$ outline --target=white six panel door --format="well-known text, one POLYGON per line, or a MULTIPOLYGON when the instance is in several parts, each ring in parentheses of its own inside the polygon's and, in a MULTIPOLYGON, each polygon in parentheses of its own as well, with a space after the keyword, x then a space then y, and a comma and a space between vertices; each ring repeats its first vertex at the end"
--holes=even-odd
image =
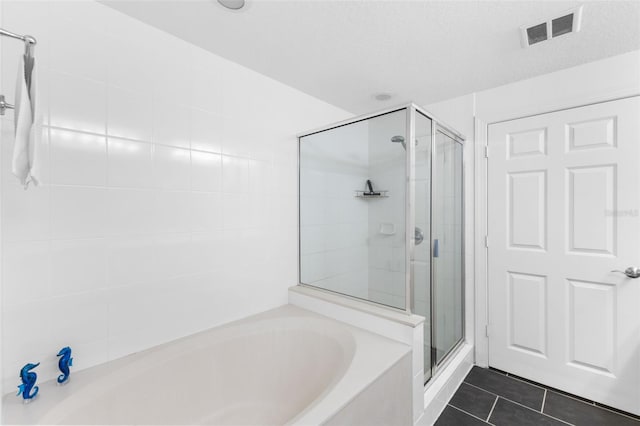
POLYGON ((493 367, 636 414, 640 414, 640 279, 631 279, 620 273, 609 272, 640 264, 640 97, 624 99, 490 125, 489 130, 488 188, 489 268, 489 364, 493 367))

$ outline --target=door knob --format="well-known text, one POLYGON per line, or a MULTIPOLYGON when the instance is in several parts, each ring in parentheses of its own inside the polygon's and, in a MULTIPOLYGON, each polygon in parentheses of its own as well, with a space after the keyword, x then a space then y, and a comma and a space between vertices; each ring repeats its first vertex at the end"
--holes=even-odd
POLYGON ((415 245, 418 245, 422 243, 424 239, 424 233, 421 228, 417 227, 416 226, 414 233, 415 245))
POLYGON ((640 277, 640 268, 638 267, 629 267, 623 271, 617 270, 613 270, 610 272, 617 272, 625 274, 627 277, 635 279, 640 277))

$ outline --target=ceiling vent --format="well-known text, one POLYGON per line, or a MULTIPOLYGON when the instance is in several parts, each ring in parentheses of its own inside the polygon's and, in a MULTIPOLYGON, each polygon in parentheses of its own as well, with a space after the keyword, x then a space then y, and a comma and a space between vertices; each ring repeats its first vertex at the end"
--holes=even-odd
POLYGON ((582 6, 566 11, 551 18, 541 23, 536 23, 532 25, 528 25, 521 27, 521 40, 522 44, 525 48, 544 41, 566 34, 580 32, 582 13, 582 6))

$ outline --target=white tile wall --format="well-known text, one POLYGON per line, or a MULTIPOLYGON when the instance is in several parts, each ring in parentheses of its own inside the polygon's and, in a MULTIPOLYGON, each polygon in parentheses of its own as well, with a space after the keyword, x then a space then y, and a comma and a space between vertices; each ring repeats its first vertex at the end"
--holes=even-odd
MULTIPOLYGON (((9 172, 13 138, 12 111, 3 117, 0 147, 2 273, 2 392, 12 391, 20 367, 26 362, 41 361, 41 381, 55 375, 57 350, 67 344, 73 348, 76 369, 87 367, 287 302, 287 287, 296 284, 297 245, 296 226, 296 133, 346 118, 349 114, 256 73, 204 51, 92 1, 32 1, 0 0, 2 28, 36 36, 42 105, 45 116, 43 147, 46 176, 43 186, 24 191, 9 172)), ((18 42, 2 37, 0 91, 13 101, 17 61, 23 46, 18 42)))
POLYGON ((405 305, 405 192, 405 152, 400 144, 393 144, 390 137, 405 132, 405 112, 399 112, 308 136, 301 141, 301 267, 303 282, 309 284, 403 309, 405 305), (374 189, 389 191, 390 197, 367 200, 354 197, 355 190, 364 190, 367 179, 371 179, 374 189), (389 226, 395 229, 394 235, 382 235, 380 226, 389 226))
POLYGON ((373 183, 379 188, 389 191, 390 197, 374 201, 369 209, 368 228, 370 246, 368 267, 371 284, 369 290, 369 299, 387 305, 404 309, 406 303, 405 298, 405 212, 404 208, 405 192, 405 159, 404 152, 398 143, 398 155, 389 159, 382 164, 372 164, 369 175, 373 183), (380 226, 393 225, 395 231, 394 235, 385 235, 380 232, 380 226))
POLYGON ((361 125, 336 129, 303 138, 301 144, 301 169, 300 173, 301 211, 301 279, 303 283, 365 299, 368 297, 367 219, 369 212, 367 202, 354 197, 354 191, 363 188, 368 177, 366 163, 368 148, 368 127, 361 125), (352 160, 349 149, 355 151, 362 161, 352 160))
POLYGON ((375 188, 388 191, 389 198, 380 199, 370 203, 368 222, 368 237, 371 249, 369 253, 369 274, 371 281, 369 296, 374 301, 399 308, 404 309, 406 304, 405 265, 405 239, 406 163, 406 153, 401 144, 390 142, 393 135, 404 135, 406 124, 406 112, 402 111, 384 116, 370 122, 371 141, 369 155, 369 176, 375 188), (382 226, 387 234, 393 229, 393 235, 388 235, 380 231, 382 226))

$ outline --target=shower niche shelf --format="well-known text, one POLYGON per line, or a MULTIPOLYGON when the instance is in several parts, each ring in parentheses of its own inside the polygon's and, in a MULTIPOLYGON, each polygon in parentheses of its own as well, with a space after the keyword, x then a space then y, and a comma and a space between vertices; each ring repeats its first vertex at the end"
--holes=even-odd
POLYGON ((366 179, 365 190, 359 191, 355 191, 355 197, 368 199, 373 198, 388 198, 388 191, 382 190, 374 190, 372 181, 370 179, 366 179))
POLYGON ((363 191, 355 191, 355 197, 365 199, 371 199, 388 198, 389 196, 389 191, 376 190, 375 192, 363 191))

